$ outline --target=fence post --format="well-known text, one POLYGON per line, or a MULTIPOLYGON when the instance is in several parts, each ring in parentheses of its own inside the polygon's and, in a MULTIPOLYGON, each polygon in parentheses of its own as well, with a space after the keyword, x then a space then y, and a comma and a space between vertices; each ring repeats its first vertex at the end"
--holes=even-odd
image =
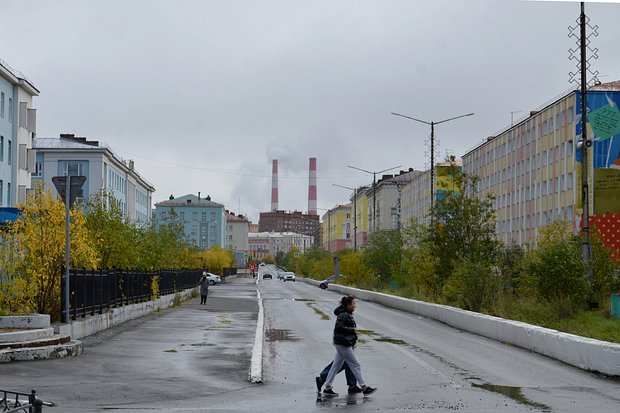
POLYGON ((68 323, 70 315, 64 310, 68 307, 65 302, 66 301, 65 294, 66 284, 65 279, 66 277, 64 265, 61 269, 62 273, 61 274, 61 310, 60 308, 61 316, 61 322, 66 323, 68 323))

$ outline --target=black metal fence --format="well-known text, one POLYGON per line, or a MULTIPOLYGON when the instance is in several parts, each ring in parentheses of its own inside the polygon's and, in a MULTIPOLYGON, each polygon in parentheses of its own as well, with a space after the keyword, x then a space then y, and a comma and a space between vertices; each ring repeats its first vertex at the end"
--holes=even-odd
POLYGON ((54 403, 49 402, 45 402, 38 398, 35 390, 32 390, 30 394, 6 390, 0 390, 0 411, 8 413, 41 413, 43 409, 43 406, 54 406, 54 403))
MULTIPOLYGON (((203 270, 183 270, 167 269, 151 272, 144 272, 132 270, 110 269, 104 270, 69 269, 69 293, 70 297, 69 314, 70 318, 75 320, 79 317, 83 318, 96 313, 101 314, 111 308, 148 301, 161 296, 175 293, 196 286, 203 270), (157 282, 157 297, 153 297, 153 290, 152 285, 157 282)), ((65 272, 63 268, 61 287, 61 320, 66 323, 69 317, 65 312, 65 272)))

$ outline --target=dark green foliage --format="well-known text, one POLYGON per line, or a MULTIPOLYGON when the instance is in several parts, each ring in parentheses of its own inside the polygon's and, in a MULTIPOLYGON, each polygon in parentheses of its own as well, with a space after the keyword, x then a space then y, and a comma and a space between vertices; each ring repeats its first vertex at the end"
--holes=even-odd
POLYGON ((373 233, 369 235, 365 255, 364 253, 365 262, 375 275, 377 280, 377 286, 379 287, 388 285, 391 278, 400 276, 403 247, 403 239, 399 230, 384 230, 373 233))

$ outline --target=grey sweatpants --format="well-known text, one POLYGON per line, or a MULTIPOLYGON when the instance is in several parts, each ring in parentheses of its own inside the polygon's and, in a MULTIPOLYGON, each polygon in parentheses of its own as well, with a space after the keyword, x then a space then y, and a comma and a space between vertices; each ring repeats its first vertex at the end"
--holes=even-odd
POLYGON ((335 344, 336 352, 333 363, 326 380, 325 385, 331 387, 336 376, 342 367, 343 363, 346 361, 354 375, 359 385, 360 386, 364 386, 365 382, 362 376, 361 369, 361 365, 357 359, 352 347, 348 347, 335 344))

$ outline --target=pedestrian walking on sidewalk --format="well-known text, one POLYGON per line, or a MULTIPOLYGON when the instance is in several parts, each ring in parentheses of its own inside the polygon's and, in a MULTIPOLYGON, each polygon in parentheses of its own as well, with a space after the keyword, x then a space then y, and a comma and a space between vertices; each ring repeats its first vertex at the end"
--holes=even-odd
POLYGON ((333 397, 339 395, 333 390, 332 385, 336 375, 340 370, 345 361, 355 376, 363 394, 368 395, 376 391, 376 388, 367 386, 362 376, 361 370, 361 366, 353 350, 357 341, 357 326, 353 316, 356 306, 355 298, 351 296, 346 296, 341 298, 341 304, 345 309, 337 317, 334 329, 333 342, 336 352, 333 362, 325 383, 324 396, 333 397))
POLYGON ((209 282, 206 271, 203 271, 201 278, 198 284, 198 285, 200 289, 201 300, 200 305, 206 305, 207 297, 208 296, 209 282))

